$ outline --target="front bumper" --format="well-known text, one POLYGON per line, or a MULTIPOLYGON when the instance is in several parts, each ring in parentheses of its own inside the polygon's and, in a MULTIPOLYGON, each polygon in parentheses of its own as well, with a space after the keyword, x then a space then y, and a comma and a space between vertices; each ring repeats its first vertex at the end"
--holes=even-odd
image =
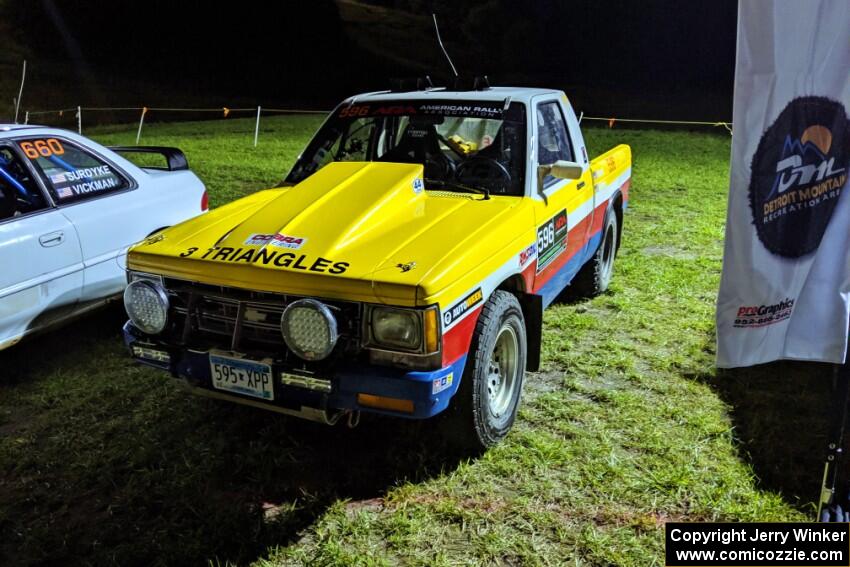
POLYGON ((410 371, 358 363, 338 370, 331 376, 321 376, 331 382, 330 393, 282 383, 280 373, 288 370, 277 364, 272 365, 274 387, 274 401, 267 401, 249 396, 215 389, 212 385, 209 352, 178 348, 162 343, 144 334, 128 321, 123 329, 125 343, 136 360, 144 364, 170 372, 175 377, 183 378, 190 386, 212 393, 217 397, 288 413, 308 415, 315 411, 355 410, 418 419, 430 418, 446 409, 451 398, 457 391, 465 364, 466 356, 460 358, 450 365, 435 371, 410 371), (362 405, 358 400, 358 394, 413 401, 413 412, 395 411, 362 405))

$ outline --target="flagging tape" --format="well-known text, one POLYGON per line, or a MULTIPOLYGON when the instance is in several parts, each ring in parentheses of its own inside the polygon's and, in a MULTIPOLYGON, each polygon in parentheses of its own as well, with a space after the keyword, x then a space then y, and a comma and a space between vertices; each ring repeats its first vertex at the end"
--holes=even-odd
POLYGON ((267 108, 263 108, 263 113, 270 112, 282 113, 293 114, 320 114, 324 115, 328 114, 331 110, 316 110, 294 109, 285 109, 267 108))
POLYGON ((731 135, 732 131, 732 122, 726 122, 693 121, 677 120, 643 119, 613 118, 615 117, 596 117, 584 116, 582 120, 588 120, 603 121, 608 123, 609 128, 613 128, 616 122, 652 124, 675 125, 695 125, 700 126, 723 127, 727 129, 731 135))
POLYGON ((57 114, 61 115, 65 112, 76 112, 77 108, 75 106, 74 108, 51 110, 32 111, 28 111, 30 116, 38 115, 53 114, 57 114))
MULTIPOLYGON (((586 120, 607 122, 609 128, 613 128, 617 122, 643 124, 698 126, 723 127, 731 134, 733 123, 722 121, 715 122, 704 121, 645 119, 583 116, 582 121, 586 120)), ((249 108, 232 108, 228 107, 208 108, 145 107, 80 107, 85 112, 110 111, 175 112, 213 112, 222 113, 225 118, 233 112, 256 112, 257 107, 249 108)), ((320 110, 281 108, 262 108, 262 113, 309 114, 327 114, 329 110, 320 110)), ((56 114, 62 115, 66 112, 76 111, 77 107, 65 109, 29 111, 29 116, 56 114)))
MULTIPOLYGON (((140 111, 145 108, 149 111, 190 112, 219 112, 226 111, 227 113, 236 112, 256 112, 257 107, 247 108, 234 108, 228 107, 206 108, 183 108, 163 107, 143 107, 80 107, 84 111, 140 111)), ((300 113, 307 114, 328 114, 330 110, 293 109, 279 108, 268 108, 262 107, 262 113, 271 112, 299 114, 300 113)), ((29 111, 30 115, 49 114, 53 114, 61 112, 76 111, 77 107, 54 110, 33 110, 29 111)))

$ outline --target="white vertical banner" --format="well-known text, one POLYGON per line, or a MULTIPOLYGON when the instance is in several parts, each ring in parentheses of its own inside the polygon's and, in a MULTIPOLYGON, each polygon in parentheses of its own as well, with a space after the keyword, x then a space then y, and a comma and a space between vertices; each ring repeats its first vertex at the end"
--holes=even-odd
POLYGON ((718 367, 738 367, 785 359, 840 363, 844 361, 850 310, 850 201, 847 192, 850 163, 850 127, 847 113, 850 108, 850 0, 741 0, 739 8, 730 187, 723 268, 717 310, 718 367))

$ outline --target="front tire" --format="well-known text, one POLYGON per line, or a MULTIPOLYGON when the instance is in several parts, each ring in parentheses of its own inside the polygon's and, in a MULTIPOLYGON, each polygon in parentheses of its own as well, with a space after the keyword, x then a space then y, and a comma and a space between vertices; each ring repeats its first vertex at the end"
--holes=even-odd
POLYGON ((525 323, 520 305, 516 297, 506 291, 498 290, 493 293, 484 306, 478 320, 460 386, 454 401, 454 419, 450 420, 451 428, 447 433, 465 449, 479 452, 495 445, 505 437, 514 423, 520 399, 526 364, 527 346, 525 323))

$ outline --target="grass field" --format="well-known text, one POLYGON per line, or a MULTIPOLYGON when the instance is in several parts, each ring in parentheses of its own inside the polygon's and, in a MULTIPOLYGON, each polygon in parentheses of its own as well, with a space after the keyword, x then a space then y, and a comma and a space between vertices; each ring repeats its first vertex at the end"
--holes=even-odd
MULTIPOLYGON (((116 307, 0 354, 0 562, 15 565, 190 565, 194 564, 319 565, 663 565, 663 523, 670 520, 802 520, 812 517, 824 443, 822 410, 830 394, 826 367, 774 364, 748 371, 719 373, 714 369, 714 303, 720 274, 730 140, 728 134, 592 129, 586 133, 593 155, 621 141, 632 145, 635 160, 631 205, 625 219, 624 237, 610 292, 591 301, 561 301, 545 313, 544 371, 528 376, 519 421, 506 442, 474 461, 445 455, 428 422, 366 418, 358 429, 330 428, 187 395, 167 376, 135 365, 125 354, 118 331, 124 317, 116 307)), ((251 121, 148 125, 143 143, 180 146, 210 190, 214 207, 280 180, 321 118, 308 116, 266 119, 259 148, 253 149, 251 121)), ((132 143, 134 132, 111 127, 90 133, 104 143, 132 143)))

